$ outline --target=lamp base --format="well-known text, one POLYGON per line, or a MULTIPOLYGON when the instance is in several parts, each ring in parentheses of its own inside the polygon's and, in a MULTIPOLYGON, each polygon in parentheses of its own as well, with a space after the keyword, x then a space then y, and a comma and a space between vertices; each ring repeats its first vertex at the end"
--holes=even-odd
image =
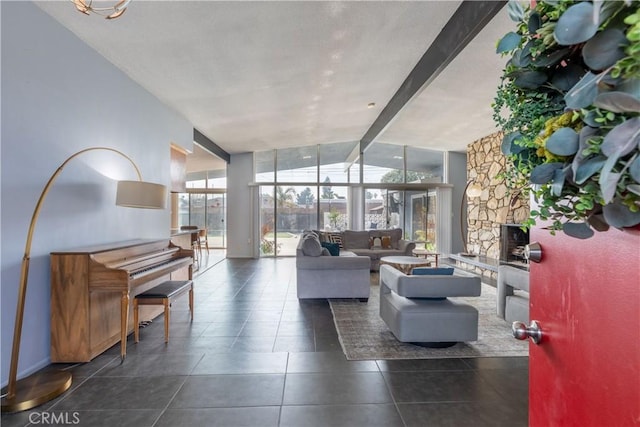
MULTIPOLYGON (((47 371, 37 373, 17 381, 15 394, 12 398, 2 397, 1 402, 1 412, 17 412, 27 410, 47 402, 57 397, 69 389, 72 383, 72 376, 70 372, 62 371, 47 371)), ((7 393, 7 387, 2 389, 2 394, 7 393)))

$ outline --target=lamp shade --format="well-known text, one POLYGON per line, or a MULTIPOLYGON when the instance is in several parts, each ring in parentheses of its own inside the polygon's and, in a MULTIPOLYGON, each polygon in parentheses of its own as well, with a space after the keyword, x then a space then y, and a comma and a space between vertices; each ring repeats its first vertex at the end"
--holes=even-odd
POLYGON ((466 193, 468 197, 474 198, 479 197, 482 193, 482 187, 477 183, 473 183, 467 188, 466 193))
POLYGON ((140 181, 119 181, 117 186, 116 205, 128 207, 154 209, 166 209, 166 197, 167 191, 164 185, 140 181))

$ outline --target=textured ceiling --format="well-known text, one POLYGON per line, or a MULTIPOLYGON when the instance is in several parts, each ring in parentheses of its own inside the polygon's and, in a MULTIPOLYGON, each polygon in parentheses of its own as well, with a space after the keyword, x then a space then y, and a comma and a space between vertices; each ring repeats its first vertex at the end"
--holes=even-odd
MULTIPOLYGON (((360 140, 460 4, 456 1, 368 2, 276 1, 149 1, 135 0, 121 18, 111 21, 78 13, 69 1, 38 1, 39 6, 159 99, 180 113, 205 135, 229 153, 360 140)), ((504 8, 450 65, 402 110, 376 141, 441 150, 464 151, 467 144, 494 131, 490 106, 504 61, 495 52, 495 41, 513 27, 504 8)))

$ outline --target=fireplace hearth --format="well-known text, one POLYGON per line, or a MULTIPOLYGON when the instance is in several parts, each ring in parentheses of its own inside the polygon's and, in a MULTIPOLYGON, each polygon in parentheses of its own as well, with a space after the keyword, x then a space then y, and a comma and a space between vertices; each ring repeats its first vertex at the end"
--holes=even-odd
POLYGON ((501 224, 500 229, 500 260, 501 264, 508 264, 526 268, 528 263, 524 256, 524 250, 526 245, 529 244, 529 233, 521 228, 521 224, 501 224))

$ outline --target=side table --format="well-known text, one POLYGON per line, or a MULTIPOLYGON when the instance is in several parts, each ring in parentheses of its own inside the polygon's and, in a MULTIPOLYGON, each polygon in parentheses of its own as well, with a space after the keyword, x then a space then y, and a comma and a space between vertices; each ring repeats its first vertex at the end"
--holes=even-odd
POLYGON ((419 248, 415 248, 412 252, 414 256, 419 257, 421 257, 425 259, 433 258, 435 263, 434 267, 438 268, 439 257, 440 253, 431 252, 425 249, 419 248))

